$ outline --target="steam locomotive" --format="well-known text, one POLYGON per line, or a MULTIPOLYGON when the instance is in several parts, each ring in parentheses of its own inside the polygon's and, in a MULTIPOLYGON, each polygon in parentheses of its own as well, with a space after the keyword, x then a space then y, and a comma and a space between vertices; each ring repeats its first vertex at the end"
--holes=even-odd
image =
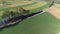
MULTIPOLYGON (((0 21, 0 28, 6 27, 14 24, 18 23, 23 20, 27 18, 37 14, 42 12, 44 11, 39 11, 34 13, 23 15, 25 14, 20 15, 18 14, 14 16, 13 14, 15 14, 11 12, 11 16, 7 16, 5 17, 1 20, 0 21)), ((27 10, 22 10, 25 11, 27 10)), ((28 9, 28 11, 29 11, 29 10, 28 9)), ((5 15, 6 15, 6 14, 5 13, 5 15)))

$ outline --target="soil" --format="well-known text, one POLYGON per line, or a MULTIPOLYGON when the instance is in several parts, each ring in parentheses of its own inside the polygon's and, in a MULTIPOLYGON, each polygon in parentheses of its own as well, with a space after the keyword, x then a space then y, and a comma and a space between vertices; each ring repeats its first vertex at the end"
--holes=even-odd
POLYGON ((58 19, 60 20, 60 9, 55 6, 51 6, 53 7, 50 7, 47 11, 58 19))

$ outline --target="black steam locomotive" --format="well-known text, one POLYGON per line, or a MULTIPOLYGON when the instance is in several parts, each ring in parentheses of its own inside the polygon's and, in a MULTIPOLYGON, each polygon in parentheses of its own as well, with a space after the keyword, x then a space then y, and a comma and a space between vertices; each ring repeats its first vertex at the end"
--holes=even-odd
MULTIPOLYGON (((0 21, 0 28, 6 27, 14 24, 18 23, 23 20, 27 18, 37 14, 42 12, 44 11, 37 11, 39 12, 29 14, 23 15, 25 14, 20 14, 22 15, 18 14, 14 16, 13 14, 15 13, 11 12, 11 16, 7 16, 5 17, 1 20, 0 21)), ((24 11, 26 11, 25 9, 24 11)), ((28 11, 29 11, 29 10, 28 9, 28 11)))

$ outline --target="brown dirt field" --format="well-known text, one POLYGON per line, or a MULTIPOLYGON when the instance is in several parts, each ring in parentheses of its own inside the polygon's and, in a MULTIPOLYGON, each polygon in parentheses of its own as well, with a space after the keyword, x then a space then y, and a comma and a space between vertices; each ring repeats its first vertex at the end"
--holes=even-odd
POLYGON ((48 12, 60 20, 60 9, 55 6, 53 6, 47 10, 48 12))

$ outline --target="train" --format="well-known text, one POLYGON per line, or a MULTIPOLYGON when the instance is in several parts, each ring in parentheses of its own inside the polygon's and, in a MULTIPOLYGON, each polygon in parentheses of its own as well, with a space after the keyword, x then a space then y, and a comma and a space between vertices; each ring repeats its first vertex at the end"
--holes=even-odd
POLYGON ((19 15, 12 16, 14 15, 7 17, 6 17, 1 20, 0 21, 0 28, 6 27, 12 25, 13 25, 20 22, 21 21, 27 18, 37 14, 42 12, 44 11, 39 11, 34 13, 23 15, 25 14, 19 15))

